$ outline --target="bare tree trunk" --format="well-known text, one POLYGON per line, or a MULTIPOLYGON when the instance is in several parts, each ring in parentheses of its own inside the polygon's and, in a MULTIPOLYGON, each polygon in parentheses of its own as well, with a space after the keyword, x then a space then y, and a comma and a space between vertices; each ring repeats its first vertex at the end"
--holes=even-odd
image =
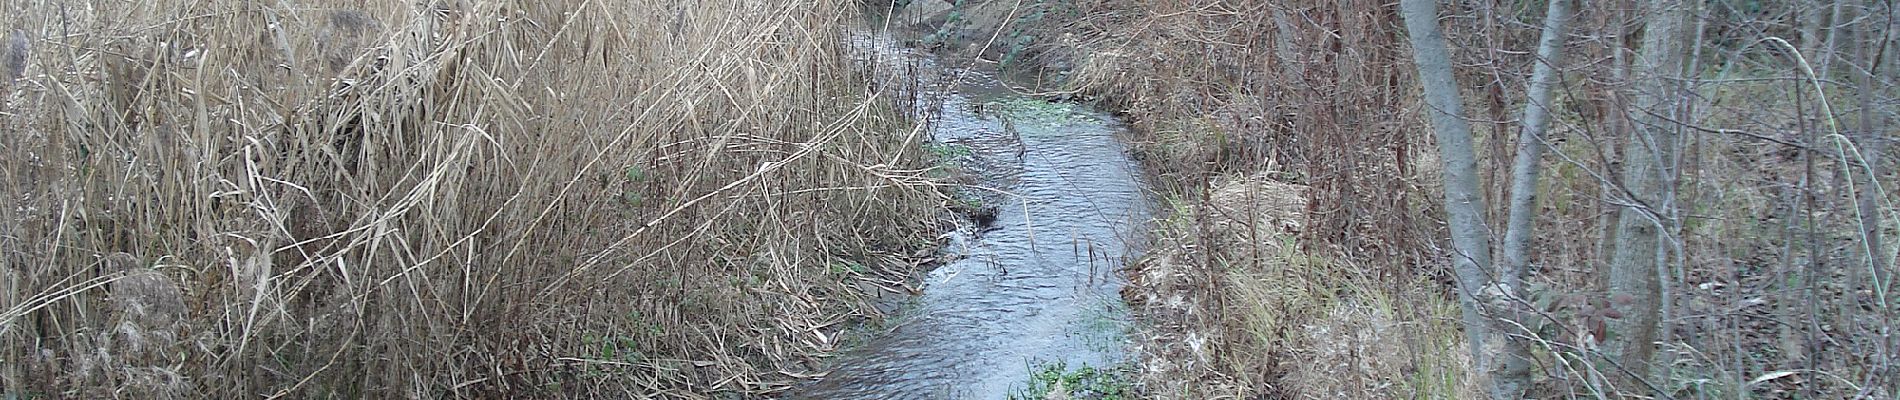
POLYGON ((1818 53, 1820 73, 1824 80, 1832 75, 1832 64, 1841 46, 1837 41, 1839 29, 1845 24, 1844 17, 1845 8, 1840 0, 1826 2, 1829 8, 1830 17, 1826 26, 1827 30, 1818 53))
MULTIPOLYGON (((1536 200, 1541 158, 1546 147, 1545 138, 1551 119, 1551 109, 1555 86, 1561 83, 1560 66, 1572 6, 1568 0, 1553 0, 1548 2, 1544 26, 1537 52, 1539 60, 1535 65, 1527 93, 1527 102, 1524 107, 1517 151, 1512 169, 1506 232, 1502 243, 1504 263, 1499 269, 1500 286, 1508 296, 1522 296, 1522 282, 1529 265, 1529 250, 1537 207, 1536 200)), ((1531 360, 1527 347, 1512 340, 1505 348, 1493 379, 1493 387, 1509 393, 1493 393, 1494 398, 1520 398, 1530 379, 1531 360)), ((1513 318, 1521 322, 1527 317, 1514 314, 1513 318)))
MULTIPOLYGON (((1867 179, 1861 186, 1856 199, 1860 222, 1867 275, 1853 274, 1852 283, 1867 282, 1886 268, 1883 256, 1881 221, 1875 184, 1883 173, 1881 162, 1886 145, 1880 119, 1873 115, 1879 104, 1875 96, 1876 89, 1875 72, 1872 68, 1881 54, 1880 46, 1890 40, 1885 30, 1871 27, 1861 31, 1866 43, 1860 47, 1861 59, 1868 64, 1869 68, 1861 70, 1857 77, 1856 90, 1861 106, 1857 116, 1860 133, 1856 141, 1862 157, 1863 171, 1867 179)), ((1895 65, 1882 66, 1891 70, 1895 65)), ((1873 22, 1867 22, 1867 26, 1875 26, 1873 22)))
MULTIPOLYGON (((1888 251, 1881 251, 1879 257, 1885 261, 1881 264, 1884 268, 1872 272, 1875 288, 1876 304, 1881 306, 1880 316, 1880 336, 1886 339, 1880 349, 1880 363, 1876 370, 1887 377, 1888 394, 1900 395, 1900 379, 1892 378, 1895 374, 1896 368, 1894 361, 1900 357, 1900 334, 1894 333, 1895 317, 1896 312, 1888 300, 1894 271, 1890 270, 1897 263, 1888 251)), ((1896 49, 1895 41, 1900 41, 1900 18, 1895 18, 1900 12, 1892 2, 1886 2, 1883 7, 1886 15, 1886 45, 1882 52, 1885 56, 1883 71, 1879 71, 1882 76, 1884 92, 1891 97, 1895 84, 1900 82, 1900 49, 1896 49)), ((1889 123, 1896 110, 1882 110, 1887 113, 1889 123)), ((1884 141, 1893 139, 1884 133, 1879 138, 1884 141)), ((1895 104, 1890 97, 1886 99, 1887 104, 1895 104)), ((1885 220, 1884 213, 1880 219, 1885 220)))
MULTIPOLYGON (((1636 36, 1631 30, 1620 23, 1613 24, 1608 21, 1598 21, 1599 26, 1609 26, 1608 32, 1600 33, 1613 35, 1619 39, 1610 41, 1610 56, 1611 84, 1617 87, 1605 89, 1604 100, 1607 104, 1600 106, 1600 114, 1605 123, 1604 135, 1596 144, 1604 154, 1601 161, 1603 168, 1607 171, 1621 166, 1623 156, 1616 145, 1634 136, 1630 113, 1625 112, 1628 106, 1627 91, 1620 88, 1628 85, 1631 79, 1630 47, 1623 38, 1636 36)), ((1591 266, 1596 278, 1592 284, 1595 289, 1608 291, 1610 274, 1609 264, 1615 249, 1617 206, 1611 201, 1621 186, 1620 177, 1613 174, 1605 174, 1610 178, 1599 182, 1598 191, 1600 202, 1598 220, 1595 225, 1599 231, 1591 266)), ((1611 21, 1621 21, 1630 19, 1636 3, 1632 1, 1618 1, 1611 6, 1615 12, 1607 12, 1611 21)))
MULTIPOLYGON (((1692 147, 1683 135, 1684 124, 1670 123, 1667 128, 1671 133, 1670 154, 1660 160, 1667 161, 1659 171, 1662 177, 1659 213, 1665 217, 1661 219, 1664 231, 1659 235, 1655 274, 1658 284, 1659 315, 1658 324, 1659 342, 1676 343, 1674 324, 1676 320, 1676 292, 1687 285, 1684 279, 1687 257, 1683 233, 1684 229, 1679 192, 1684 166, 1685 148, 1692 147)), ((1680 79, 1668 83, 1669 96, 1676 99, 1692 99, 1696 96, 1690 83, 1700 81, 1695 75, 1699 72, 1704 29, 1708 20, 1704 18, 1694 18, 1694 25, 1685 36, 1685 59, 1682 71, 1689 71, 1680 79)), ((1671 101, 1668 118, 1688 124, 1697 124, 1693 111, 1694 101, 1671 101)), ((1660 363, 1661 370, 1651 375, 1670 377, 1672 363, 1660 363)))
MULTIPOLYGON (((1880 106, 1875 93, 1878 89, 1875 67, 1883 53, 1882 47, 1890 40, 1887 21, 1881 21, 1868 14, 1869 20, 1849 32, 1859 41, 1850 38, 1849 43, 1859 42, 1859 58, 1867 68, 1851 68, 1857 71, 1855 89, 1861 107, 1857 114, 1857 126, 1860 132, 1853 140, 1860 154, 1859 163, 1847 162, 1849 166, 1858 166, 1859 170, 1849 172, 1849 176, 1865 176, 1865 181, 1856 183, 1855 204, 1859 224, 1861 263, 1848 269, 1848 301, 1842 302, 1840 315, 1847 321, 1858 320, 1859 300, 1858 296, 1864 283, 1875 296, 1882 296, 1879 282, 1885 276, 1882 272, 1887 268, 1883 244, 1882 211, 1879 206, 1879 178, 1884 175, 1882 160, 1886 146, 1881 117, 1876 117, 1875 112, 1880 106)), ((1879 375, 1888 374, 1888 345, 1882 341, 1875 343, 1873 374, 1879 375)), ((1880 65, 1892 72, 1894 65, 1880 65)), ((1884 337, 1886 333, 1882 332, 1876 337, 1884 337)))
POLYGON ((1296 48, 1293 41, 1295 36, 1295 26, 1284 7, 1273 7, 1272 15, 1275 31, 1274 53, 1281 68, 1281 73, 1288 77, 1296 77, 1301 75, 1297 62, 1296 48))
POLYGON ((1523 124, 1518 139, 1518 149, 1513 166, 1506 233, 1502 245, 1504 264, 1500 269, 1500 279, 1503 285, 1518 290, 1529 263, 1530 238, 1537 206, 1535 200, 1541 158, 1545 149, 1545 135, 1551 119, 1550 106, 1554 96, 1553 87, 1560 83, 1559 67, 1571 8, 1570 1, 1558 0, 1549 2, 1538 52, 1539 61, 1535 64, 1522 117, 1523 124))
POLYGON ((1823 26, 1827 24, 1826 19, 1830 13, 1826 3, 1819 1, 1811 1, 1796 5, 1797 21, 1796 23, 1799 27, 1800 51, 1812 59, 1818 60, 1818 54, 1824 42, 1824 37, 1822 31, 1823 26))
POLYGON ((1658 250, 1663 245, 1662 230, 1668 213, 1661 209, 1664 191, 1675 189, 1666 185, 1668 168, 1673 165, 1677 135, 1664 116, 1673 115, 1678 94, 1676 79, 1684 72, 1687 44, 1684 35, 1692 5, 1678 0, 1651 0, 1648 9, 1650 13, 1646 27, 1637 72, 1644 74, 1636 83, 1632 113, 1636 113, 1636 130, 1625 146, 1623 188, 1627 198, 1618 215, 1616 248, 1611 258, 1610 289, 1614 302, 1621 304, 1623 317, 1611 325, 1613 334, 1606 342, 1611 357, 1627 370, 1626 376, 1646 380, 1660 316, 1660 286, 1658 250))
MULTIPOLYGON (((1470 126, 1463 116, 1461 93, 1457 87, 1445 39, 1439 24, 1435 0, 1402 0, 1399 7, 1412 43, 1415 62, 1441 155, 1448 228, 1453 247, 1452 262, 1457 281, 1468 343, 1478 370, 1495 373, 1487 350, 1496 342, 1509 342, 1492 333, 1488 321, 1480 310, 1480 297, 1492 281, 1488 270, 1491 266, 1490 240, 1484 215, 1486 208, 1477 170, 1470 126)), ((1493 387, 1493 398, 1509 398, 1508 391, 1493 387)))

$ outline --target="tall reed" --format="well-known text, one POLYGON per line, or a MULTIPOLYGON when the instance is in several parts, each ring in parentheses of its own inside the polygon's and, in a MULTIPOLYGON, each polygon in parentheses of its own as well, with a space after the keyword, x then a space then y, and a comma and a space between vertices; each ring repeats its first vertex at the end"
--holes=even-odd
POLYGON ((936 205, 933 191, 919 190, 918 139, 846 48, 856 6, 848 1, 529 0, 400 2, 337 0, 297 2, 207 1, 65 2, 9 1, 0 31, 17 29, 30 44, 21 79, 5 87, 0 124, 0 280, 0 375, 7 393, 31 396, 160 398, 688 395, 720 391, 770 391, 807 369, 805 355, 834 349, 840 321, 877 312, 866 301, 865 273, 828 268, 843 259, 872 263, 880 252, 917 246, 936 205))

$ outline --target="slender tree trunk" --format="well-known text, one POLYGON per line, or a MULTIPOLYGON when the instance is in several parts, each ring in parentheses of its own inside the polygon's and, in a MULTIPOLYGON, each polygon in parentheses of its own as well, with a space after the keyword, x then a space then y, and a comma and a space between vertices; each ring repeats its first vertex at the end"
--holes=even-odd
MULTIPOLYGON (((1864 174, 1867 179, 1860 187, 1860 192, 1856 198, 1863 243, 1862 253, 1865 257, 1866 270, 1850 275, 1854 282, 1867 282, 1886 268, 1883 256, 1881 221, 1878 200, 1879 193, 1875 186, 1883 171, 1881 162, 1886 145, 1880 118, 1873 116, 1879 104, 1875 96, 1876 84, 1875 71, 1871 69, 1881 54, 1880 46, 1890 40, 1885 30, 1870 28, 1876 23, 1871 22, 1864 24, 1871 27, 1861 31, 1866 43, 1860 47, 1861 57, 1870 67, 1857 74, 1856 90, 1861 106, 1857 116, 1860 133, 1856 142, 1861 154, 1864 169, 1855 175, 1864 174)), ((1880 68, 1893 69, 1894 65, 1885 65, 1880 68)))
MULTIPOLYGON (((1887 377, 1888 393, 1892 395, 1900 395, 1900 380, 1892 377, 1898 373, 1894 361, 1900 358, 1900 334, 1894 333, 1895 317, 1896 312, 1888 300, 1894 271, 1891 270, 1897 262, 1883 249, 1879 252, 1877 257, 1885 261, 1877 265, 1884 267, 1873 272, 1873 279, 1876 290, 1874 295, 1878 297, 1875 304, 1882 306, 1879 312, 1880 324, 1879 336, 1886 339, 1879 350, 1880 362, 1875 372, 1887 377)), ((1888 18, 1887 25, 1887 44, 1883 50, 1886 55, 1880 74, 1884 75, 1884 92, 1891 94, 1894 83, 1900 82, 1900 51, 1895 44, 1900 37, 1894 33, 1900 30, 1900 18, 1895 18, 1896 12, 1900 12, 1892 2, 1886 2, 1885 7, 1888 18)), ((1883 131, 1877 140, 1889 140, 1893 139, 1883 131)), ((1885 220, 1887 211, 1883 209, 1878 219, 1885 220)), ((1891 118, 1894 110, 1888 109, 1889 123, 1894 122, 1891 118)), ((1895 104, 1889 100, 1888 104, 1895 104)))
POLYGON ((1297 49, 1294 43, 1295 33, 1295 28, 1290 17, 1283 7, 1272 7, 1272 19, 1275 29, 1274 54, 1281 68, 1281 73, 1290 78, 1300 76, 1300 70, 1297 64, 1297 49))
MULTIPOLYGON (((1539 60, 1534 67, 1522 116, 1517 151, 1512 169, 1506 232, 1502 245, 1504 263, 1499 269, 1500 286, 1508 296, 1523 295, 1523 280, 1530 262, 1529 250, 1537 207, 1536 200, 1541 158, 1546 147, 1545 136, 1552 117, 1550 107, 1554 97, 1554 87, 1561 83, 1560 65, 1572 7, 1569 0, 1553 0, 1548 2, 1544 26, 1537 52, 1539 60)), ((1531 360, 1528 348, 1518 341, 1508 341, 1493 377, 1493 387, 1508 393, 1493 393, 1494 398, 1520 398, 1530 379, 1531 360)), ((1528 316, 1514 314, 1513 318, 1522 323, 1528 316)))
MULTIPOLYGON (((1484 215, 1486 209, 1482 187, 1479 182, 1470 127, 1462 112, 1462 97, 1455 80, 1446 42, 1438 22, 1435 0, 1402 0, 1399 7, 1412 43, 1415 62, 1441 155, 1447 222, 1453 248, 1452 262, 1459 288, 1459 298, 1463 311, 1467 340, 1478 370, 1493 373, 1500 371, 1491 366, 1490 348, 1503 337, 1493 337, 1488 321, 1480 310, 1480 297, 1492 281, 1488 270, 1491 266, 1490 241, 1484 215)), ((1509 392, 1495 387, 1490 391, 1495 399, 1509 392)))
POLYGON ((1818 60, 1818 55, 1824 42, 1824 38, 1822 30, 1830 10, 1826 3, 1819 1, 1810 1, 1805 4, 1796 4, 1798 21, 1800 40, 1799 49, 1811 59, 1818 60))
POLYGON ((1538 49, 1539 60, 1535 65, 1527 93, 1528 100, 1523 110, 1522 125, 1518 140, 1518 149, 1513 166, 1506 234, 1502 242, 1504 262, 1500 269, 1500 279, 1503 285, 1520 290, 1522 279, 1528 267, 1530 241, 1537 204, 1535 200, 1542 156, 1545 150, 1545 135, 1552 117, 1549 107, 1554 97, 1554 87, 1561 82, 1559 69, 1571 6, 1567 0, 1549 1, 1542 35, 1538 49))
MULTIPOLYGON (((1674 323, 1677 317, 1675 300, 1677 291, 1688 286, 1685 280, 1687 251, 1683 237, 1682 203, 1679 196, 1684 166, 1685 148, 1694 148, 1684 135, 1684 125, 1671 123, 1665 128, 1671 131, 1670 155, 1661 159, 1668 161, 1660 170, 1663 190, 1659 194, 1662 199, 1658 212, 1662 213, 1663 232, 1659 236, 1655 273, 1658 281, 1659 318, 1658 322, 1659 342, 1676 343, 1674 323)), ((1669 96, 1676 99, 1693 99, 1695 95, 1692 82, 1700 82, 1696 76, 1702 70, 1700 61, 1704 31, 1708 19, 1695 17, 1689 32, 1685 36, 1685 73, 1682 78, 1668 83, 1669 96)), ((1692 101, 1672 101, 1668 118, 1688 124, 1697 124, 1692 101)), ((1656 376, 1670 376, 1672 363, 1661 363, 1656 376)))
POLYGON ((1818 53, 1819 61, 1817 65, 1820 69, 1819 73, 1825 80, 1832 75, 1832 64, 1840 48, 1837 39, 1842 26, 1845 22, 1844 17, 1845 8, 1840 0, 1826 2, 1829 9, 1830 16, 1826 26, 1827 32, 1824 36, 1818 53))
MULTIPOLYGON (((1612 7, 1616 12, 1603 13, 1611 17, 1609 21, 1598 21, 1599 26, 1611 27, 1604 33, 1619 39, 1612 40, 1609 47, 1610 55, 1611 84, 1617 87, 1603 89, 1603 104, 1599 106, 1601 116, 1605 123, 1604 136, 1595 144, 1604 154, 1601 161, 1605 171, 1620 167, 1624 156, 1618 149, 1618 144, 1634 136, 1630 113, 1626 112, 1628 106, 1627 91, 1620 88, 1628 85, 1631 80, 1630 46, 1624 38, 1635 36, 1631 30, 1618 23, 1610 22, 1628 20, 1636 3, 1632 1, 1617 1, 1612 7)), ((1600 181, 1598 186, 1599 214, 1595 225, 1599 231, 1591 266, 1596 278, 1592 285, 1598 290, 1608 291, 1610 272, 1609 264, 1615 250, 1617 212, 1620 208, 1608 200, 1616 198, 1621 186, 1620 177, 1613 174, 1606 174, 1609 180, 1600 181)))
MULTIPOLYGON (((1889 22, 1869 13, 1869 18, 1849 34, 1859 36, 1859 59, 1868 66, 1857 70, 1855 90, 1861 107, 1857 114, 1857 126, 1860 131, 1854 141, 1860 153, 1859 163, 1851 162, 1846 164, 1859 167, 1849 175, 1866 178, 1857 184, 1856 208, 1859 225, 1861 262, 1850 268, 1848 292, 1850 300, 1841 305, 1843 319, 1858 320, 1859 301, 1857 293, 1861 292, 1863 285, 1875 296, 1882 296, 1880 285, 1888 267, 1883 244, 1882 213, 1879 202, 1882 193, 1877 186, 1879 178, 1884 175, 1882 160, 1887 145, 1881 117, 1874 115, 1880 106, 1877 96, 1878 71, 1874 69, 1890 40, 1889 22)), ((1890 374, 1890 348, 1883 338, 1874 344, 1875 349, 1873 374, 1880 375, 1890 374)), ((1877 67, 1891 71, 1897 66, 1888 64, 1877 67)), ((1878 299, 1874 299, 1877 308, 1883 308, 1878 299)), ((1879 337, 1886 337, 1886 332, 1880 332, 1879 337)), ((1895 51, 1889 46, 1884 51, 1895 51)))
MULTIPOLYGON (((1652 0, 1636 71, 1644 75, 1635 82, 1633 111, 1637 122, 1634 134, 1625 144, 1623 188, 1627 198, 1618 215, 1616 248, 1610 262, 1610 292, 1624 315, 1611 324, 1612 334, 1606 342, 1611 357, 1627 370, 1626 377, 1647 378, 1660 312, 1659 249, 1663 244, 1661 227, 1666 226, 1667 213, 1660 209, 1664 191, 1675 189, 1665 186, 1677 139, 1675 131, 1662 116, 1674 115, 1678 94, 1676 78, 1683 74, 1687 50, 1685 28, 1693 5, 1679 0, 1652 0)), ((1635 388, 1633 382, 1625 388, 1635 388)))

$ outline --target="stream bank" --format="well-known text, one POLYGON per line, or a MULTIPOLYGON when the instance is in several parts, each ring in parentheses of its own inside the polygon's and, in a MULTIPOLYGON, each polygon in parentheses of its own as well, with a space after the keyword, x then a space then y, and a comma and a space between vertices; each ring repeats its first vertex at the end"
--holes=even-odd
POLYGON ((1458 397, 1465 364, 1456 345, 1457 327, 1443 322, 1450 307, 1443 284, 1432 281, 1432 260, 1417 252, 1433 223, 1423 211, 1435 160, 1420 145, 1399 86, 1351 84, 1403 82, 1387 66, 1396 63, 1390 46, 1341 48, 1335 32, 1351 32, 1349 39, 1378 38, 1376 24, 1352 24, 1374 16, 1353 13, 1380 7, 1346 8, 1323 2, 1268 3, 1024 0, 910 0, 889 25, 922 32, 910 42, 933 52, 990 61, 1049 96, 1090 99, 1126 121, 1128 146, 1163 204, 1150 233, 1151 251, 1118 272, 1130 282, 1120 290, 1132 316, 1127 379, 1142 398, 1283 397, 1354 398, 1458 397))

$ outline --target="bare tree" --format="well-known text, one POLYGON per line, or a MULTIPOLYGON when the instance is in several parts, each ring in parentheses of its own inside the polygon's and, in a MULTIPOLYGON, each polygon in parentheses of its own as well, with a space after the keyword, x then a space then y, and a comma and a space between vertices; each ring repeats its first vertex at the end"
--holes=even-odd
POLYGON ((1882 47, 1891 42, 1891 32, 1872 22, 1866 22, 1858 29, 1852 30, 1849 34, 1862 36, 1859 58, 1868 65, 1857 69, 1855 91, 1861 105, 1856 115, 1860 133, 1855 141, 1859 152, 1861 165, 1864 170, 1852 175, 1865 175, 1866 181, 1860 184, 1861 193, 1857 193, 1856 204, 1858 215, 1867 275, 1853 274, 1852 283, 1864 282, 1874 278, 1885 269, 1882 246, 1881 211, 1878 206, 1878 179, 1882 174, 1881 161, 1886 145, 1879 117, 1874 116, 1880 106, 1875 94, 1877 90, 1876 69, 1883 67, 1891 71, 1892 65, 1880 66, 1876 59, 1883 53, 1882 47))
POLYGON ((1795 16, 1799 29, 1800 51, 1814 61, 1818 67, 1835 44, 1835 30, 1832 26, 1839 24, 1841 8, 1839 2, 1824 0, 1811 0, 1796 5, 1795 16))
MULTIPOLYGON (((1858 191, 1855 195, 1861 262, 1847 274, 1850 293, 1860 292, 1863 284, 1870 286, 1866 289, 1874 295, 1877 309, 1888 310, 1884 285, 1889 265, 1883 243, 1883 210, 1880 203, 1883 195, 1879 179, 1886 174, 1882 162, 1888 139, 1882 125, 1887 110, 1882 110, 1876 93, 1893 84, 1893 80, 1882 82, 1882 77, 1876 75, 1884 72, 1890 78, 1899 77, 1892 62, 1899 59, 1880 60, 1883 55, 1891 57, 1894 25, 1892 4, 1888 2, 1886 19, 1872 14, 1872 5, 1864 13, 1869 17, 1849 32, 1849 36, 1859 36, 1858 40, 1850 39, 1850 43, 1860 43, 1858 59, 1866 65, 1856 68, 1854 89, 1860 108, 1856 114, 1858 134, 1852 139, 1859 157, 1844 164, 1858 170, 1847 171, 1847 175, 1854 177, 1858 191)), ((1877 363, 1871 369, 1874 376, 1891 376, 1892 345, 1886 343, 1875 343, 1877 363)), ((1859 307, 1851 300, 1842 306, 1842 315, 1850 315, 1859 307)), ((1891 336, 1885 331, 1879 336, 1891 336)))
POLYGON ((1665 210, 1666 191, 1675 190, 1670 185, 1675 153, 1680 138, 1669 118, 1677 108, 1679 79, 1687 63, 1688 39, 1685 34, 1694 3, 1677 0, 1650 0, 1641 51, 1635 70, 1639 75, 1633 86, 1632 119, 1636 121, 1634 135, 1625 142, 1622 196, 1618 216, 1615 248, 1610 263, 1610 293, 1622 309, 1622 317, 1611 324, 1611 335, 1606 341, 1611 358, 1622 366, 1625 378, 1646 379, 1661 314, 1661 284, 1667 270, 1660 256, 1668 244, 1663 237, 1670 213, 1665 210))
MULTIPOLYGON (((1878 361, 1873 371, 1884 378, 1888 395, 1900 396, 1900 379, 1895 379, 1896 359, 1900 359, 1900 335, 1895 335, 1893 330, 1896 311, 1886 300, 1891 296, 1886 291, 1891 289, 1894 261, 1887 250, 1870 244, 1868 251, 1874 254, 1876 261, 1871 264, 1873 285, 1876 289, 1874 294, 1879 297, 1877 304, 1884 306, 1879 315, 1880 324, 1879 331, 1884 341, 1877 345, 1878 361)), ((1872 72, 1890 97, 1896 84, 1900 82, 1900 51, 1896 51, 1894 43, 1900 38, 1895 32, 1900 29, 1900 19, 1895 16, 1900 12, 1892 2, 1886 2, 1884 6, 1885 28, 1878 31, 1886 33, 1880 51, 1885 57, 1876 57, 1878 67, 1872 72)), ((1880 231, 1878 221, 1887 219, 1888 208, 1877 207, 1878 213, 1874 217, 1875 222, 1868 225, 1875 233, 1880 231)), ((1893 139, 1883 133, 1872 139, 1879 142, 1872 151, 1873 156, 1881 154, 1886 146, 1884 141, 1893 139)), ((1885 99, 1889 107, 1883 110, 1889 123, 1898 110, 1892 108, 1893 98, 1889 97, 1885 99)), ((1869 160, 1875 176, 1883 175, 1876 158, 1870 155, 1869 160)), ((1878 235, 1870 235, 1864 238, 1872 244, 1880 243, 1878 235)))
POLYGON ((1459 288, 1468 344, 1481 370, 1486 364, 1483 349, 1490 333, 1485 319, 1479 311, 1476 296, 1490 281, 1488 270, 1491 266, 1490 239, 1484 218, 1486 208, 1478 175, 1469 123, 1463 118, 1461 93, 1456 84, 1445 38, 1439 25, 1435 0, 1402 0, 1399 6, 1409 34, 1415 59, 1441 157, 1446 211, 1453 250, 1452 261, 1459 288))
MULTIPOLYGON (((1459 283, 1467 333, 1479 369, 1487 375, 1489 395, 1495 399, 1521 399, 1531 380, 1531 357, 1525 345, 1503 330, 1494 330, 1492 321, 1481 308, 1487 305, 1503 305, 1497 310, 1512 309, 1527 268, 1531 228, 1536 212, 1534 198, 1545 133, 1551 120, 1550 107, 1555 86, 1561 81, 1558 69, 1572 5, 1566 0, 1549 1, 1538 53, 1541 62, 1536 64, 1528 91, 1530 98, 1523 111, 1518 153, 1513 165, 1508 230, 1504 244, 1505 264, 1496 272, 1491 271, 1490 238, 1484 215, 1485 209, 1468 122, 1463 118, 1461 93, 1457 88, 1434 0, 1409 0, 1401 2, 1402 12, 1410 36, 1441 154, 1445 184, 1446 207, 1454 249, 1453 264, 1459 283)), ((1513 322, 1522 318, 1514 313, 1488 316, 1513 322)), ((1504 326, 1525 326, 1521 324, 1498 324, 1504 326)))
MULTIPOLYGON (((1528 99, 1522 112, 1522 125, 1518 140, 1518 147, 1512 169, 1506 232, 1502 245, 1504 264, 1500 266, 1498 274, 1503 293, 1510 296, 1523 295, 1523 279, 1530 263, 1529 252, 1537 207, 1536 199, 1541 159, 1546 148, 1545 135, 1552 119, 1550 107, 1554 96, 1553 88, 1561 82, 1559 70, 1572 7, 1568 0, 1554 0, 1549 2, 1537 51, 1538 56, 1527 91, 1528 99)), ((1513 342, 1504 349, 1497 376, 1493 376, 1494 386, 1515 385, 1510 391, 1521 395, 1524 386, 1528 385, 1531 360, 1526 346, 1513 342)), ((1524 316, 1512 316, 1521 321, 1524 316)))

